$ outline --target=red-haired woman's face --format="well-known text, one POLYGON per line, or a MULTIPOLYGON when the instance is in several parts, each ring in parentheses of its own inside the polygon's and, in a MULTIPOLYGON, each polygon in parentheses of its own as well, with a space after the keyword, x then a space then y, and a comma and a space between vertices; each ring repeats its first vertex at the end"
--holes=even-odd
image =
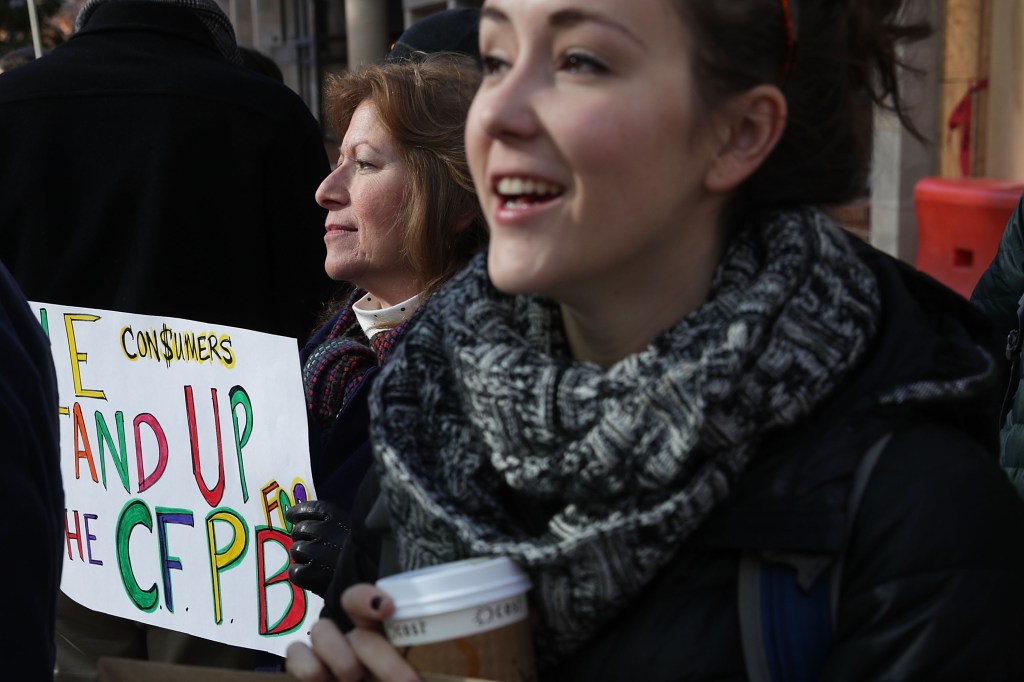
POLYGON ((382 303, 393 304, 403 301, 419 291, 419 284, 404 257, 404 230, 398 219, 407 196, 408 170, 398 155, 394 140, 380 122, 375 104, 368 100, 357 106, 343 140, 337 167, 322 183, 316 193, 317 202, 328 210, 325 239, 327 250, 325 270, 333 279, 348 281, 373 293, 382 303))

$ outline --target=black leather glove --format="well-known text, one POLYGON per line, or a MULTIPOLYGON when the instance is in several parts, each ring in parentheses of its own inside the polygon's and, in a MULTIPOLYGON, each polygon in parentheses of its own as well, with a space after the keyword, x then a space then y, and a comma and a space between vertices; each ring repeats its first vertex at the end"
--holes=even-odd
POLYGON ((350 533, 350 514, 337 505, 325 500, 315 500, 296 504, 289 508, 285 514, 287 520, 294 525, 291 534, 293 541, 290 551, 291 563, 288 570, 289 580, 294 584, 323 597, 333 577, 341 550, 350 533))

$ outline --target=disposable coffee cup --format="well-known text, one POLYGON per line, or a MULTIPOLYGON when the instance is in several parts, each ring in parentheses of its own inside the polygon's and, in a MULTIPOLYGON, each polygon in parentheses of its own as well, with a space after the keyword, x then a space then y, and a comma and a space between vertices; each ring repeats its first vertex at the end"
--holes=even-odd
POLYGON ((377 581, 376 585, 391 596, 395 606, 393 616, 383 624, 388 638, 417 671, 505 682, 533 682, 536 677, 527 595, 531 585, 529 578, 514 562, 506 558, 474 558, 390 576, 377 581))

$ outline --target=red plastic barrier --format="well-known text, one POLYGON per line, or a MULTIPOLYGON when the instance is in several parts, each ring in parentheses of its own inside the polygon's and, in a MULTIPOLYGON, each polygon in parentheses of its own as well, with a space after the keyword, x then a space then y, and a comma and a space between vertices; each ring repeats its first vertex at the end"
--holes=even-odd
POLYGON ((978 281, 993 259, 1008 221, 1024 192, 1024 184, 983 178, 925 178, 916 183, 914 195, 915 207, 918 224, 918 246, 915 266, 965 297, 969 298, 978 281))

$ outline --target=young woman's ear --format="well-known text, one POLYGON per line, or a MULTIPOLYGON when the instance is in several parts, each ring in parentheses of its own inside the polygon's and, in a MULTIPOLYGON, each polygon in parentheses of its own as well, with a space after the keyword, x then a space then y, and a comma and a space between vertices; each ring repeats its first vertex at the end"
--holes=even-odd
POLYGON ((785 97, 777 87, 770 85, 759 85, 731 100, 716 117, 715 131, 720 142, 717 154, 705 175, 705 188, 712 192, 728 192, 734 190, 760 166, 774 149, 785 129, 787 118, 787 107, 785 97))

